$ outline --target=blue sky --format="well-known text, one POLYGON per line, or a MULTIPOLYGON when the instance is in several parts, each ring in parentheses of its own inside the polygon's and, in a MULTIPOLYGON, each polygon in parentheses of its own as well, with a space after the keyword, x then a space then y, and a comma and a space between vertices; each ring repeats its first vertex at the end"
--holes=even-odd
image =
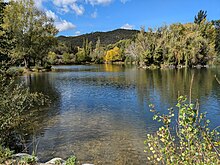
POLYGON ((195 16, 199 10, 206 10, 208 15, 208 20, 213 20, 220 19, 220 0, 35 0, 37 8, 40 8, 46 12, 48 16, 52 17, 56 20, 55 23, 57 27, 60 31, 58 35, 72 36, 98 31, 106 31, 113 30, 118 28, 135 29, 140 29, 141 26, 152 27, 152 28, 161 26, 165 24, 169 24, 179 22, 184 23, 189 22, 193 22, 195 16))

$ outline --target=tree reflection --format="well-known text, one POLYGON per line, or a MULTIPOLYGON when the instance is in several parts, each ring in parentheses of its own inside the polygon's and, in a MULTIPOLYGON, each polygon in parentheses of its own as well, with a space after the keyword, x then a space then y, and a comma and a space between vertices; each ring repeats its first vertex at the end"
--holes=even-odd
POLYGON ((139 100, 142 103, 149 100, 149 98, 158 98, 164 105, 168 104, 168 106, 173 106, 179 94, 180 95, 184 95, 189 96, 190 94, 190 88, 191 80, 194 73, 194 77, 192 87, 192 100, 201 99, 202 97, 206 97, 210 95, 213 88, 213 84, 215 87, 216 85, 214 77, 215 72, 211 69, 174 69, 170 70, 169 69, 165 70, 138 70, 136 74, 136 80, 137 92, 139 100))
POLYGON ((29 88, 31 92, 38 92, 42 93, 46 96, 48 97, 48 101, 50 102, 50 106, 38 107, 34 109, 31 110, 30 115, 30 120, 26 121, 24 121, 26 126, 22 135, 24 135, 23 139, 26 144, 28 150, 33 150, 35 144, 35 138, 44 132, 45 127, 49 126, 48 125, 48 119, 53 116, 59 115, 60 113, 58 108, 60 103, 60 95, 55 86, 55 80, 54 82, 55 77, 54 77, 53 73, 35 73, 33 74, 28 74, 22 77, 21 76, 21 80, 24 84, 24 86, 29 88))

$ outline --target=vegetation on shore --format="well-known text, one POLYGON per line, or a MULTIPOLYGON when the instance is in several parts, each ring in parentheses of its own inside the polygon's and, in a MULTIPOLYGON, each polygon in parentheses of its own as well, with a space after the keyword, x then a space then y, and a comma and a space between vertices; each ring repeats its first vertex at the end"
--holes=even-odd
POLYGON ((1 147, 0 148, 0 163, 3 163, 11 154, 10 150, 18 152, 24 150, 24 146, 22 142, 26 131, 24 126, 26 122, 24 121, 30 121, 32 114, 30 111, 31 108, 38 108, 45 105, 49 103, 47 97, 40 93, 30 93, 29 89, 25 88, 21 85, 15 83, 13 75, 8 76, 8 69, 10 64, 1 63, 0 66, 0 115, 0 143, 1 147))
POLYGON ((154 106, 150 104, 151 111, 155 114, 153 118, 155 120, 162 123, 162 125, 155 134, 148 134, 145 142, 146 146, 145 152, 148 152, 148 160, 155 164, 162 164, 166 165, 173 164, 211 164, 216 165, 220 164, 220 134, 217 128, 211 131, 209 127, 210 120, 206 120, 206 114, 200 113, 199 111, 199 107, 196 103, 195 105, 188 101, 186 97, 181 96, 178 98, 178 102, 176 106, 178 109, 177 113, 173 110, 176 108, 170 108, 168 115, 162 115, 156 111, 154 106))
POLYGON ((190 24, 180 24, 180 23, 162 27, 154 31, 151 28, 146 34, 143 28, 136 39, 126 50, 127 54, 127 58, 143 63, 148 66, 153 64, 158 66, 163 65, 172 65, 176 66, 180 65, 188 67, 195 65, 206 65, 210 62, 213 61, 216 56, 215 47, 215 29, 213 25, 204 19, 200 24, 188 23, 190 24))
MULTIPOLYGON (((149 28, 146 32, 144 27, 132 38, 133 32, 131 30, 131 38, 122 39, 113 44, 106 45, 106 42, 101 42, 102 34, 97 35, 96 44, 93 40, 89 40, 90 35, 86 35, 78 37, 72 37, 66 38, 62 37, 58 38, 59 43, 53 52, 50 52, 50 62, 54 64, 67 63, 107 63, 117 62, 134 63, 144 67, 150 66, 159 67, 165 67, 169 66, 178 67, 176 66, 183 67, 204 66, 218 62, 219 62, 219 56, 220 52, 219 45, 219 36, 220 30, 219 21, 206 21, 207 13, 201 10, 195 17, 195 22, 183 24, 179 23, 172 24, 168 26, 164 26, 157 29, 153 29, 149 28), (74 46, 73 41, 78 42, 80 39, 84 42, 80 45, 74 46), (69 59, 64 57, 68 55, 69 59)), ((117 33, 112 33, 112 35, 117 35, 117 33)))

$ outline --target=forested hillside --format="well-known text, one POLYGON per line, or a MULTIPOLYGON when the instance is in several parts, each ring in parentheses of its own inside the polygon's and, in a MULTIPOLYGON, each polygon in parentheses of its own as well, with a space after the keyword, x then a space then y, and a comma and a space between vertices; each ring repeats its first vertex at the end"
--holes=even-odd
POLYGON ((83 45, 83 40, 85 39, 89 39, 87 40, 92 41, 92 46, 94 47, 98 38, 100 38, 102 47, 103 46, 106 46, 110 44, 114 44, 119 41, 121 40, 128 39, 134 39, 139 31, 135 30, 117 29, 112 31, 106 32, 96 32, 82 35, 73 37, 60 36, 58 37, 58 41, 63 42, 67 45, 73 47, 78 47, 76 46, 82 47, 83 45))

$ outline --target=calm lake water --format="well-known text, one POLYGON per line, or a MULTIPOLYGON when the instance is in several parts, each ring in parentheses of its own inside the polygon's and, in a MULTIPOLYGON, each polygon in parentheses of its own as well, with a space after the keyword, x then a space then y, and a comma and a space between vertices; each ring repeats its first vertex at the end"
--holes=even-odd
POLYGON ((50 107, 41 109, 35 111, 35 115, 27 129, 31 132, 28 136, 29 151, 35 150, 40 160, 45 161, 54 157, 60 157, 65 158, 73 154, 77 155, 77 160, 81 163, 92 163, 96 165, 101 164, 118 165, 129 164, 138 165, 147 164, 144 142, 147 133, 153 133, 159 126, 152 118, 153 114, 149 111, 148 105, 152 103, 156 106, 157 110, 163 113, 167 113, 167 108, 175 106, 178 95, 189 95, 190 91, 190 83, 193 73, 194 75, 192 97, 194 101, 198 98, 201 108, 201 112, 207 111, 207 117, 212 120, 210 127, 214 128, 220 124, 220 86, 215 79, 214 75, 220 78, 220 70, 217 68, 184 70, 186 69, 172 70, 145 70, 134 67, 127 67, 116 65, 93 65, 89 66, 55 66, 56 72, 33 74, 21 77, 25 84, 30 87, 32 91, 37 91, 48 95, 52 103, 50 107))

